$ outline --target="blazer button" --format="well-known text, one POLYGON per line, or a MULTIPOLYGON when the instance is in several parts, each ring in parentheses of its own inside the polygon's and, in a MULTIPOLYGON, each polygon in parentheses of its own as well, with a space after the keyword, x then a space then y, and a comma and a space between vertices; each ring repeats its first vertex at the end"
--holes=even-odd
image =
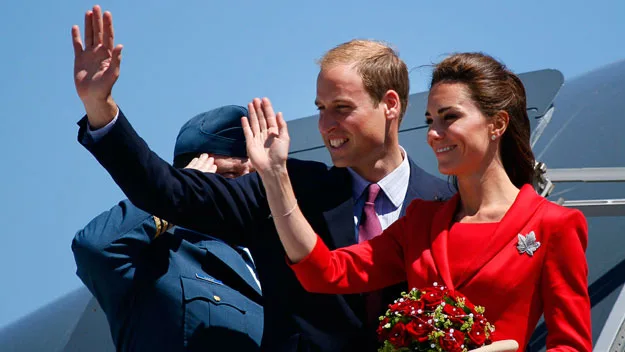
POLYGON ((221 298, 219 296, 215 295, 213 297, 215 301, 220 302, 221 300, 221 298))

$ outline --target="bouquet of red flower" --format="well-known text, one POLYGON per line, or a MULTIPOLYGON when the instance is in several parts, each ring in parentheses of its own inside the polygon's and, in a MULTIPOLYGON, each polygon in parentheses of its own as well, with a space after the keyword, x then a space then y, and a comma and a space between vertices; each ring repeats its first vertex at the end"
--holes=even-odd
POLYGON ((450 291, 445 287, 434 283, 433 287, 422 289, 413 288, 409 293, 402 292, 400 298, 390 305, 385 315, 380 317, 380 324, 377 330, 379 340, 383 342, 383 346, 377 351, 382 352, 408 351, 457 352, 464 352, 490 344, 495 327, 486 320, 483 315, 485 309, 480 306, 474 306, 466 297, 459 293, 450 291))

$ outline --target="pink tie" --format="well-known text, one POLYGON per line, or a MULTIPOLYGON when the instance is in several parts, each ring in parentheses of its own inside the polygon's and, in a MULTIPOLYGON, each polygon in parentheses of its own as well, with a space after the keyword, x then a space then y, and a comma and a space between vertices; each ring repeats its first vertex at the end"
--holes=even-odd
POLYGON ((365 202, 359 225, 359 243, 372 239, 382 233, 382 228, 375 210, 375 201, 380 190, 380 186, 376 183, 373 183, 368 186, 368 196, 365 202))
MULTIPOLYGON (((359 223, 359 243, 372 239, 382 233, 382 228, 379 220, 374 208, 376 199, 380 189, 379 184, 373 183, 368 186, 368 194, 359 223)), ((364 294, 367 315, 365 323, 367 331, 375 337, 375 331, 379 323, 378 316, 384 312, 385 307, 382 301, 382 295, 381 291, 374 291, 364 294)))

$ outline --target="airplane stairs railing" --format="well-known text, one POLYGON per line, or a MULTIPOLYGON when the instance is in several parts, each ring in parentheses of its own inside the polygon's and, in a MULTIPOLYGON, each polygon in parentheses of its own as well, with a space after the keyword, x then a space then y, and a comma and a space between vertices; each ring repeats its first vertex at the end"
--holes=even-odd
MULTIPOLYGON (((535 186, 538 192, 544 196, 548 196, 554 188, 554 183, 571 182, 625 182, 625 167, 586 168, 554 169, 547 170, 545 163, 537 163, 536 167, 540 177, 535 186)), ((625 216, 625 199, 599 199, 577 200, 569 200, 559 199, 556 203, 569 207, 578 209, 583 212, 585 216, 589 217, 604 216, 625 216)))

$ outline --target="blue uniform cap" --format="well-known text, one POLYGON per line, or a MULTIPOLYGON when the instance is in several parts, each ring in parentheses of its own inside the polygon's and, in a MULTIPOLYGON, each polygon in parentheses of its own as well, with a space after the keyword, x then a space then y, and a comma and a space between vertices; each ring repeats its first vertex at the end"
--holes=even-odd
POLYGON ((200 114, 192 118, 183 125, 177 137, 174 152, 174 164, 181 164, 177 161, 183 158, 187 160, 190 154, 194 156, 201 153, 209 153, 227 156, 247 158, 247 155, 244 135, 240 120, 242 116, 247 116, 248 112, 245 107, 234 105, 227 105, 200 114))

